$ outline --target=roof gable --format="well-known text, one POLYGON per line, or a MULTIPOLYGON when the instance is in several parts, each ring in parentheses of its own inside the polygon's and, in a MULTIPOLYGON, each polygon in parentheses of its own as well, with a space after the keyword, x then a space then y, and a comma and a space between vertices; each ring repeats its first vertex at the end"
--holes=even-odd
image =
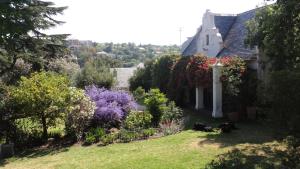
MULTIPOLYGON (((255 9, 236 15, 227 15, 215 14, 214 19, 215 25, 222 37, 223 43, 223 47, 216 56, 218 57, 229 56, 233 56, 237 55, 245 59, 251 59, 256 53, 256 51, 248 48, 245 46, 244 41, 247 35, 246 22, 254 18, 256 11, 261 8, 257 8, 259 9, 255 9)), ((196 54, 197 52, 198 43, 197 42, 200 38, 201 29, 199 29, 195 36, 189 40, 182 53, 183 56, 188 56, 196 54)))
POLYGON ((226 36, 234 22, 235 22, 236 16, 214 16, 214 20, 216 28, 218 28, 219 31, 222 37, 223 40, 223 42, 226 37, 226 36))
POLYGON ((197 41, 200 37, 200 34, 202 30, 202 27, 201 27, 196 34, 192 39, 185 49, 183 50, 182 55, 185 56, 189 56, 193 55, 197 53, 197 41))
POLYGON ((257 9, 255 9, 237 15, 237 17, 234 23, 228 33, 224 41, 224 47, 219 53, 217 56, 219 57, 236 55, 241 57, 245 59, 250 59, 253 55, 255 52, 254 50, 250 49, 245 46, 244 41, 247 35, 246 22, 254 18, 257 9))

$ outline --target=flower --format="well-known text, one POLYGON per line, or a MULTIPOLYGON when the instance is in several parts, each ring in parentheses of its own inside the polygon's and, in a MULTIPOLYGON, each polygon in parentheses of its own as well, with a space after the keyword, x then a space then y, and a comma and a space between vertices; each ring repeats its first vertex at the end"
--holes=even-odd
POLYGON ((103 124, 109 124, 119 122, 125 118, 130 110, 132 109, 136 109, 136 105, 137 105, 134 100, 133 97, 126 92, 122 91, 115 91, 107 90, 104 88, 98 88, 94 86, 88 86, 90 87, 86 87, 86 93, 96 104, 96 109, 94 114, 94 118, 98 123, 103 124))

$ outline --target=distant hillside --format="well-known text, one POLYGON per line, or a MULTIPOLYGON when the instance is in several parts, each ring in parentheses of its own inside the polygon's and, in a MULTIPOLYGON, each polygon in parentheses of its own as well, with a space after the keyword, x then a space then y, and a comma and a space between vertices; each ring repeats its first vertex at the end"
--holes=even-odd
POLYGON ((108 43, 98 43, 90 41, 68 40, 67 44, 73 55, 77 56, 79 64, 82 66, 89 59, 95 57, 109 57, 115 61, 118 64, 117 67, 132 67, 138 64, 147 60, 147 59, 151 59, 167 53, 180 53, 180 48, 176 45, 168 46, 150 45, 152 44, 144 45, 137 45, 133 43, 124 43, 120 44, 108 43))

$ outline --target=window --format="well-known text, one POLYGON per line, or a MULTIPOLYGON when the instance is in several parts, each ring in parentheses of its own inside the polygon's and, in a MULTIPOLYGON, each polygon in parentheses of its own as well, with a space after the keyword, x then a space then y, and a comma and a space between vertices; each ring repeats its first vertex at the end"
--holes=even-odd
POLYGON ((209 43, 209 35, 206 35, 206 44, 208 47, 209 43))

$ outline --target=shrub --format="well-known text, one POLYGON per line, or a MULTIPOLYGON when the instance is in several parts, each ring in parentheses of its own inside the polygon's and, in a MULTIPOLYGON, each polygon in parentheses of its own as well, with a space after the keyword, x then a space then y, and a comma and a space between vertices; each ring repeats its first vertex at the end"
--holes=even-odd
POLYGON ((75 81, 77 87, 83 88, 87 86, 94 85, 98 87, 101 87, 110 88, 113 86, 114 82, 114 77, 112 72, 111 72, 109 67, 99 59, 97 60, 93 60, 89 62, 87 62, 83 68, 81 70, 76 76, 75 81))
POLYGON ((240 86, 242 83, 242 77, 245 73, 246 69, 246 64, 244 60, 242 58, 238 57, 225 57, 221 59, 221 61, 224 66, 222 71, 222 75, 221 79, 223 82, 224 90, 224 94, 226 95, 233 96, 237 96, 240 92, 240 86))
POLYGON ((126 117, 128 112, 135 108, 136 104, 133 99, 132 96, 125 92, 119 91, 113 91, 107 90, 103 88, 98 88, 94 86, 91 86, 86 88, 86 94, 95 102, 97 107, 95 111, 94 116, 93 118, 96 125, 110 127, 119 127, 120 124, 122 120, 126 117))
POLYGON ((212 76, 213 78, 210 60, 206 56, 202 55, 196 55, 192 57, 191 57, 187 65, 186 66, 186 76, 190 87, 194 87, 199 86, 207 87, 212 84, 212 76))
POLYGON ((130 142, 137 139, 138 137, 139 139, 139 133, 134 131, 130 131, 123 129, 118 133, 118 137, 120 141, 121 142, 125 143, 130 142))
POLYGON ((156 132, 156 130, 152 128, 148 128, 150 129, 143 129, 141 132, 141 134, 144 139, 154 135, 156 132))
POLYGON ((98 142, 105 134, 105 130, 102 128, 95 128, 93 132, 98 142))
POLYGON ((67 56, 63 58, 58 58, 50 60, 48 65, 47 66, 48 70, 59 73, 60 74, 64 74, 71 78, 80 70, 80 66, 77 64, 75 59, 71 56, 67 56))
POLYGON ((158 125, 160 125, 160 129, 161 131, 165 136, 175 134, 181 131, 183 127, 182 121, 178 121, 175 120, 171 121, 162 122, 158 125))
POLYGON ((89 97, 85 95, 84 91, 80 89, 72 88, 71 89, 71 95, 70 99, 71 101, 71 105, 65 121, 66 131, 67 134, 72 137, 76 138, 76 140, 80 140, 82 137, 85 130, 90 124, 92 118, 94 114, 95 107, 95 103, 91 101, 89 97))
POLYGON ((150 90, 150 89, 152 85, 152 77, 151 73, 153 68, 153 61, 150 61, 145 63, 145 67, 143 68, 139 68, 135 71, 133 76, 129 79, 130 89, 130 91, 134 91, 135 90, 139 87, 141 87, 147 91, 150 90))
POLYGON ((85 138, 85 142, 84 143, 88 145, 95 143, 96 143, 96 139, 97 140, 94 134, 89 132, 89 133, 86 134, 85 138))
POLYGON ((173 121, 180 120, 183 116, 183 112, 181 108, 177 107, 174 101, 170 101, 172 102, 169 102, 167 107, 165 109, 162 116, 162 121, 164 122, 169 121, 173 121))
POLYGON ((16 145, 17 148, 23 149, 29 147, 41 145, 43 142, 42 135, 42 131, 40 123, 35 120, 31 118, 21 118, 16 120, 12 120, 9 126, 7 136, 8 140, 12 142, 16 145))
POLYGON ((299 99, 300 97, 300 70, 289 71, 283 70, 285 71, 281 71, 273 72, 271 76, 270 89, 266 92, 267 96, 271 101, 271 110, 270 115, 280 128, 285 129, 299 136, 300 128, 300 113, 299 115, 300 109, 299 99))
POLYGON ((64 136, 64 132, 63 129, 55 129, 53 130, 49 130, 48 138, 49 137, 50 138, 59 139, 63 137, 64 136))
POLYGON ((91 128, 85 135, 85 142, 86 144, 90 144, 98 142, 105 136, 105 130, 102 128, 91 128))
POLYGON ((285 140, 284 138, 284 142, 287 147, 286 153, 285 154, 285 158, 281 158, 283 159, 283 165, 288 168, 296 168, 296 169, 300 168, 300 139, 293 136, 288 136, 285 140))
POLYGON ((150 113, 146 112, 143 112, 133 111, 131 112, 130 112, 126 119, 124 123, 125 123, 125 128, 132 130, 136 129, 140 129, 149 127, 151 124, 152 115, 150 113))
POLYGON ((133 95, 135 99, 139 104, 143 104, 144 103, 145 95, 146 94, 144 89, 140 86, 141 87, 139 87, 135 90, 133 91, 133 95))
POLYGON ((116 134, 110 133, 108 134, 107 134, 102 137, 101 136, 101 141, 103 145, 105 145, 112 144, 114 141, 116 137, 116 134))
POLYGON ((43 135, 45 139, 47 136, 47 131, 50 126, 56 126, 56 119, 62 119, 65 117, 69 104, 70 92, 69 87, 69 83, 66 77, 54 73, 48 72, 41 72, 39 73, 33 73, 30 78, 22 77, 17 87, 12 87, 10 93, 10 107, 15 113, 11 115, 17 117, 19 116, 24 117, 31 117, 35 120, 41 123, 43 130, 43 135))
POLYGON ((153 118, 152 119, 152 124, 156 126, 158 126, 159 123, 163 114, 163 112, 165 108, 166 105, 165 105, 168 99, 166 97, 163 93, 161 93, 159 89, 152 89, 146 94, 145 103, 146 107, 148 111, 149 111, 153 118))

